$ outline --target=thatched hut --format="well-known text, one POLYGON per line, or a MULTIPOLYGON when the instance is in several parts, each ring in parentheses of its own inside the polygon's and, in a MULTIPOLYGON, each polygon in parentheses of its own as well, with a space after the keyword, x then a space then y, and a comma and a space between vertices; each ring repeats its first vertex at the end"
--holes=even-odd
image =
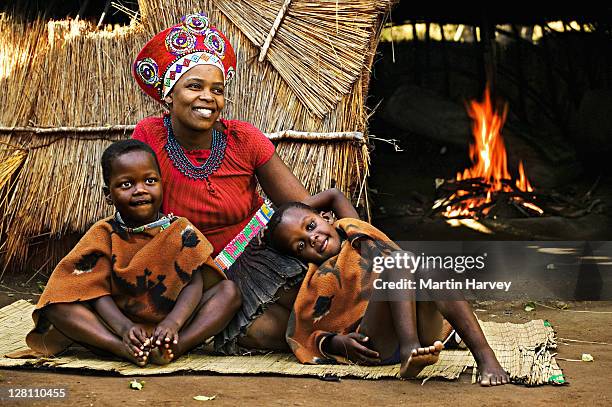
POLYGON ((175 23, 180 15, 204 9, 214 22, 230 39, 237 52, 239 72, 227 91, 226 117, 249 121, 272 137, 282 158, 313 193, 336 185, 367 213, 368 150, 365 137, 367 116, 365 103, 371 66, 383 21, 393 2, 388 0, 319 0, 315 1, 263 0, 234 1, 230 0, 138 0, 139 14, 130 25, 107 30, 82 20, 47 21, 43 18, 27 21, 7 11, 0 15, 0 118, 0 270, 49 270, 68 251, 79 237, 93 222, 110 213, 101 196, 102 180, 99 159, 104 148, 112 141, 129 137, 136 122, 144 117, 161 113, 160 107, 146 97, 131 76, 130 67, 137 52, 152 34, 175 23))

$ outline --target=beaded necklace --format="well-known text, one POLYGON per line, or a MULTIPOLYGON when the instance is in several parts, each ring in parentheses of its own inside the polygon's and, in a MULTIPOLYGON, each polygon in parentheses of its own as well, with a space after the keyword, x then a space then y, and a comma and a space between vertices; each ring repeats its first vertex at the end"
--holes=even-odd
POLYGON ((133 233, 133 234, 145 232, 146 231, 160 226, 162 231, 168 228, 170 224, 176 217, 171 213, 160 218, 158 214, 158 220, 133 228, 128 227, 123 220, 119 212, 116 212, 114 217, 117 222, 122 229, 129 233, 133 233))
POLYGON ((170 116, 165 114, 164 119, 164 124, 167 130, 167 140, 165 148, 172 163, 182 174, 189 178, 196 180, 206 180, 210 192, 215 193, 208 177, 212 174, 219 168, 224 157, 227 141, 225 134, 215 129, 212 130, 211 154, 203 164, 198 166, 193 164, 187 157, 183 149, 177 140, 173 132, 170 116))

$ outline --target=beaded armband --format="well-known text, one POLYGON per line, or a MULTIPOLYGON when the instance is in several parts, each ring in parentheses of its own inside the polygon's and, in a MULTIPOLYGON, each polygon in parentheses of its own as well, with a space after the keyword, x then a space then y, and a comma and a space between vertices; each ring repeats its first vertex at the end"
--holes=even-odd
POLYGON ((274 211, 266 201, 255 214, 252 218, 238 235, 228 243, 224 249, 215 257, 214 262, 220 269, 224 271, 228 269, 244 251, 249 243, 266 225, 272 216, 274 211))

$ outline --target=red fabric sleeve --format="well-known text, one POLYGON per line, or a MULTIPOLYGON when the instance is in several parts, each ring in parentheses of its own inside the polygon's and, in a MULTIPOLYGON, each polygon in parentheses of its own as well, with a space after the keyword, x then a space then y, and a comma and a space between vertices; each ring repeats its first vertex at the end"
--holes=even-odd
MULTIPOLYGON (((235 120, 230 122, 233 126, 233 131, 232 135, 237 138, 237 152, 245 163, 246 162, 255 169, 263 165, 271 158, 275 151, 275 148, 271 141, 257 128, 249 123, 235 120)), ((231 126, 229 131, 232 131, 231 126)))
POLYGON ((148 133, 146 130, 145 121, 148 119, 144 119, 144 120, 139 121, 136 125, 131 137, 133 139, 135 139, 141 141, 145 143, 150 144, 148 138, 148 133))

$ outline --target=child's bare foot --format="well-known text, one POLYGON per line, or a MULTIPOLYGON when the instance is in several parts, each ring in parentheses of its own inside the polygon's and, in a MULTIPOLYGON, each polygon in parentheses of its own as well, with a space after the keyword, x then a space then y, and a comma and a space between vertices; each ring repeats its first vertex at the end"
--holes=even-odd
POLYGON ((492 386, 503 385, 509 383, 510 379, 508 374, 502 367, 496 359, 485 362, 478 364, 479 376, 479 384, 482 386, 492 386))
POLYGON ((125 359, 133 363, 140 367, 144 367, 147 364, 149 356, 149 349, 135 350, 130 347, 132 346, 122 346, 121 352, 120 350, 119 355, 125 359))
POLYGON ((162 340, 152 341, 152 348, 150 354, 150 358, 153 363, 159 365, 165 365, 169 363, 180 355, 178 341, 176 340, 171 342, 170 338, 166 337, 162 342, 162 340))
POLYGON ((488 345, 481 348, 476 349, 472 352, 477 364, 479 375, 478 381, 481 386, 493 386, 506 384, 510 382, 509 374, 505 371, 498 361, 496 356, 492 349, 488 345))
POLYGON ((150 353, 150 358, 151 362, 157 365, 165 365, 171 362, 175 357, 174 351, 171 346, 167 348, 163 345, 159 346, 153 348, 150 353))
POLYGON ((432 346, 420 347, 413 349, 407 357, 402 356, 401 359, 400 376, 404 378, 415 378, 421 370, 427 366, 433 364, 438 360, 440 351, 444 348, 444 346, 441 341, 435 341, 432 346))

